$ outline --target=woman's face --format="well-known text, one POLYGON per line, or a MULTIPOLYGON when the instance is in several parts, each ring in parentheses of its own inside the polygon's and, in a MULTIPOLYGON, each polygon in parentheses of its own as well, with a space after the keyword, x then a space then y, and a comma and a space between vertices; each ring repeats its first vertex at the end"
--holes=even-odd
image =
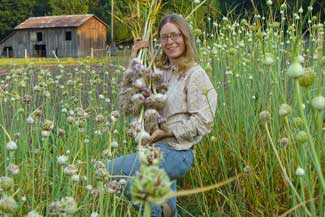
POLYGON ((172 63, 176 60, 181 56, 182 56, 185 51, 185 44, 183 36, 178 27, 178 26, 172 23, 167 23, 161 28, 160 33, 160 43, 163 50, 169 59, 170 63, 172 63))

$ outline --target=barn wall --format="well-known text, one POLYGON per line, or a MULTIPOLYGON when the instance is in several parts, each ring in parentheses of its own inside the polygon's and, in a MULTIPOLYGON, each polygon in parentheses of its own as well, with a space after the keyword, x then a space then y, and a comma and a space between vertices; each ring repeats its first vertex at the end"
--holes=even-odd
POLYGON ((35 48, 36 45, 46 45, 46 57, 54 57, 53 50, 57 55, 59 57, 67 57, 65 56, 78 57, 77 38, 77 28, 53 28, 51 29, 33 29, 17 30, 14 35, 13 35, 0 45, 0 55, 2 52, 4 47, 13 47, 13 57, 24 57, 25 53, 25 49, 27 49, 27 55, 30 57, 37 57, 38 54, 35 48), (42 41, 35 40, 35 35, 38 32, 42 32, 42 41), (71 41, 65 40, 65 35, 67 31, 71 31, 71 41))
MULTIPOLYGON (((96 50, 96 49, 105 49, 106 47, 106 31, 107 27, 102 23, 95 18, 93 17, 87 21, 82 25, 78 28, 78 34, 79 52, 79 56, 90 56, 91 54, 91 47, 95 50, 93 55, 100 54, 100 51, 96 50)), ((106 51, 102 50, 101 53, 106 51)))
POLYGON ((13 35, 3 42, 0 46, 0 55, 2 55, 5 47, 12 47, 13 57, 24 57, 25 48, 27 48, 28 47, 26 43, 28 41, 27 36, 26 34, 22 32, 16 31, 13 35))
POLYGON ((56 55, 59 57, 68 57, 66 56, 76 57, 78 56, 77 41, 77 29, 75 28, 57 28, 53 29, 49 29, 43 33, 47 34, 46 35, 46 40, 44 41, 47 46, 47 50, 48 56, 53 56, 53 51, 55 51, 56 55), (70 31, 71 33, 71 39, 70 41, 66 40, 65 41, 66 33, 67 32, 70 31))
POLYGON ((94 50, 94 55, 101 55, 105 53, 106 43, 106 32, 107 26, 93 17, 92 17, 78 28, 70 27, 62 28, 50 28, 28 29, 23 29, 17 30, 6 40, 0 44, 0 56, 3 52, 4 47, 13 47, 13 57, 25 57, 25 49, 27 49, 27 57, 36 57, 40 55, 40 53, 36 51, 36 46, 46 46, 46 57, 54 57, 53 50, 58 57, 67 57, 90 56, 92 47, 94 50), (65 40, 65 31, 71 31, 71 41, 65 40), (38 32, 42 32, 42 41, 37 41, 35 37, 38 32), (97 49, 103 49, 100 51, 97 49))

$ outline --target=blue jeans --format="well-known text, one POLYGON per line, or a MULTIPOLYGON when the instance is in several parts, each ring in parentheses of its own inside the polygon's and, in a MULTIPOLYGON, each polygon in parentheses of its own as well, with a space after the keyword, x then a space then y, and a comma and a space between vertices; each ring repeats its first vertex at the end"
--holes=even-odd
MULTIPOLYGON (((193 150, 175 150, 171 148, 168 144, 160 144, 158 146, 163 154, 163 159, 160 163, 159 167, 165 170, 167 174, 173 182, 171 189, 176 192, 176 179, 181 177, 185 175, 190 168, 193 162, 193 150)), ((108 171, 113 175, 121 175, 134 176, 140 167, 140 163, 137 157, 137 153, 134 153, 126 155, 111 160, 108 164, 108 171)), ((151 217, 162 217, 162 212, 161 207, 156 205, 152 204, 151 217)), ((171 205, 175 208, 176 212, 175 216, 177 216, 176 198, 172 198, 167 201, 171 205)), ((130 179, 127 185, 126 191, 130 188, 130 179)), ((126 192, 126 194, 130 199, 130 195, 126 192)))

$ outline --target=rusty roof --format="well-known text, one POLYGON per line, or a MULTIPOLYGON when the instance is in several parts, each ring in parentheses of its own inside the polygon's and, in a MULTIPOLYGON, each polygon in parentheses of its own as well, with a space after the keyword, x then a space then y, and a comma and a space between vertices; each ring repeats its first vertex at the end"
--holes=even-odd
POLYGON ((93 16, 95 18, 106 26, 108 25, 93 14, 78 14, 76 15, 71 15, 53 16, 37 17, 33 17, 29 18, 14 28, 17 29, 21 29, 42 28, 47 28, 66 27, 79 27, 89 19, 93 16))

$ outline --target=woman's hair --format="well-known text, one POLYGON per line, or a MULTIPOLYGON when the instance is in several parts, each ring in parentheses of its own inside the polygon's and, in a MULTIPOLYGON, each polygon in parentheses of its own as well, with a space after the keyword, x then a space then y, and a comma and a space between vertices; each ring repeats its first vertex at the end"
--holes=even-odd
MULTIPOLYGON (((193 35, 187 22, 183 17, 177 14, 173 13, 174 14, 167 15, 162 18, 159 25, 158 30, 158 35, 159 35, 162 28, 166 23, 171 23, 176 25, 179 29, 182 34, 184 40, 185 46, 185 50, 183 55, 177 60, 176 65, 180 73, 184 73, 185 72, 195 64, 197 59, 197 53, 193 35)), ((169 65, 169 60, 167 56, 163 51, 161 55, 157 60, 157 66, 161 68, 163 68, 169 65)))

